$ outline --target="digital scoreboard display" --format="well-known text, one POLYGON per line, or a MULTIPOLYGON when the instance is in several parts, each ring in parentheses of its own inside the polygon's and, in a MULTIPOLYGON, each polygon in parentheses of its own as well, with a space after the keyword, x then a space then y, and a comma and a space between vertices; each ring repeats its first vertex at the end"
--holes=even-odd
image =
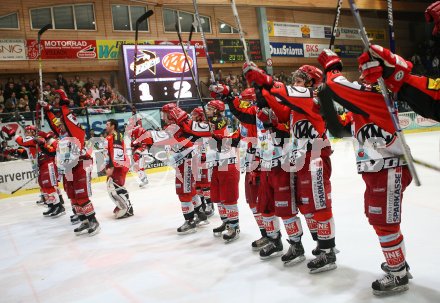
MULTIPOLYGON (((244 54, 242 45, 241 40, 237 39, 208 39, 207 41, 209 53, 212 59, 215 63, 219 63, 220 61, 227 62, 245 62, 244 54)), ((247 45, 251 61, 262 61, 262 54, 260 40, 246 40, 247 45)))
POLYGON ((198 81, 196 54, 195 47, 191 45, 188 51, 188 59, 191 66, 185 65, 185 56, 180 46, 172 45, 138 45, 136 57, 137 64, 136 71, 136 85, 133 97, 134 65, 134 45, 123 45, 122 49, 124 69, 128 95, 132 103, 149 103, 178 100, 179 88, 182 87, 180 94, 180 99, 184 100, 197 98, 197 94, 195 84, 192 80, 191 75, 190 68, 193 70, 196 81, 198 81), (181 81, 182 73, 184 73, 183 81, 181 81))

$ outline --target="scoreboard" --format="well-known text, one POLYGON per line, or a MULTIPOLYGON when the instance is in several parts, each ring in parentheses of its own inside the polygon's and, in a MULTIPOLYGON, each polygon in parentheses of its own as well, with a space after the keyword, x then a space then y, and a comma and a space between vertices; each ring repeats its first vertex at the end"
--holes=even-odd
MULTIPOLYGON (((208 46, 209 54, 212 60, 216 63, 221 61, 226 62, 245 62, 243 47, 240 39, 208 39, 207 42, 208 46)), ((262 61, 262 54, 260 40, 246 40, 247 45, 251 61, 262 61)))
POLYGON ((136 86, 134 89, 134 97, 132 87, 134 76, 134 45, 122 45, 122 52, 125 77, 129 99, 134 103, 153 103, 161 101, 170 101, 177 100, 180 86, 182 86, 180 97, 182 100, 189 99, 193 99, 197 97, 196 87, 191 77, 190 67, 193 71, 196 81, 198 81, 196 54, 194 46, 190 46, 188 53, 188 59, 191 66, 185 65, 185 57, 180 46, 172 45, 138 45, 136 57, 137 65, 136 86), (181 84, 181 80, 182 72, 184 77, 181 84))

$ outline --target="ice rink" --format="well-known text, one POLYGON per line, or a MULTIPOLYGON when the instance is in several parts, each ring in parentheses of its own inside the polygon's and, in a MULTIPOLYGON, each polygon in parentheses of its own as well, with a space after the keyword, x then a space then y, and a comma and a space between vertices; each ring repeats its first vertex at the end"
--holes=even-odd
MULTIPOLYGON (((175 229, 183 223, 180 205, 174 191, 174 171, 149 175, 150 185, 141 190, 133 178, 126 180, 136 216, 117 222, 112 216, 113 204, 108 198, 104 183, 93 183, 93 200, 102 229, 95 237, 75 237, 69 218, 70 213, 57 219, 44 218, 41 213, 46 209, 35 204, 38 195, 29 195, 0 201, 0 302, 63 302, 213 302, 399 302, 440 302, 440 241, 437 234, 440 230, 440 173, 417 166, 422 185, 419 189, 412 184, 404 194, 402 231, 406 239, 407 257, 414 279, 410 281, 410 290, 399 296, 378 299, 371 294, 371 282, 383 275, 380 266, 383 256, 376 236, 363 214, 363 181, 357 173, 351 141, 334 143, 332 186, 337 246, 340 250, 336 270, 316 275, 309 274, 305 262, 286 269, 278 258, 262 262, 249 244, 259 237, 259 231, 244 198, 243 184, 241 184, 240 208, 241 238, 227 246, 218 238, 213 237, 211 229, 219 225, 220 220, 217 214, 211 218, 211 224, 198 230, 194 235, 178 236, 175 229)), ((440 132, 407 135, 414 157, 440 165, 440 132)), ((307 260, 312 259, 311 250, 315 247, 302 216, 305 233, 303 239, 307 260)))

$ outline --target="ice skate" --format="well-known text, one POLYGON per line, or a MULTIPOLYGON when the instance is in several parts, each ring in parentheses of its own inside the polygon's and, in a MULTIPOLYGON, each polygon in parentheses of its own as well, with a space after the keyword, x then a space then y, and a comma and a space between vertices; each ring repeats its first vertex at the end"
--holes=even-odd
POLYGON ((333 249, 330 249, 330 252, 327 253, 323 250, 321 250, 321 254, 319 255, 313 260, 308 263, 307 266, 310 270, 310 273, 313 274, 327 271, 332 270, 337 268, 336 263, 336 257, 335 253, 333 249))
POLYGON ((59 216, 65 215, 65 210, 64 206, 60 203, 54 206, 54 210, 48 215, 49 217, 54 218, 61 217, 59 216))
POLYGON ((215 237, 221 237, 223 232, 226 230, 226 225, 228 225, 224 222, 222 222, 222 225, 218 227, 213 229, 213 233, 215 237))
MULTIPOLYGON (((381 265, 381 269, 386 273, 390 273, 392 271, 389 268, 387 263, 385 262, 384 261, 381 265)), ((406 261, 405 263, 408 279, 413 279, 413 277, 411 273, 409 272, 410 268, 410 267, 406 261)))
POLYGON ((100 232, 100 228, 101 230, 99 222, 97 221, 95 217, 93 217, 89 222, 88 234, 89 236, 93 236, 100 232))
POLYGON ((300 240, 298 243, 291 240, 287 240, 287 241, 290 245, 288 250, 287 253, 282 256, 281 259, 285 266, 289 266, 297 264, 305 260, 306 259, 304 255, 304 248, 300 240))
POLYGON ((204 211, 201 208, 199 211, 195 213, 195 222, 197 226, 201 226, 208 225, 209 223, 208 218, 204 211))
POLYGON ((407 272, 403 277, 396 275, 392 272, 390 272, 380 279, 377 280, 372 283, 373 294, 377 296, 384 296, 396 294, 403 292, 409 289, 408 282, 409 284, 407 272))
POLYGON ((208 218, 213 216, 214 214, 214 208, 212 203, 208 203, 206 204, 205 213, 208 218))
POLYGON ((184 235, 192 233, 194 233, 197 231, 196 228, 196 224, 194 220, 188 221, 187 219, 182 226, 181 226, 177 229, 177 233, 180 235, 184 235))
POLYGON ((281 256, 283 252, 283 245, 281 239, 281 234, 279 234, 276 239, 269 238, 269 240, 268 244, 261 249, 259 255, 260 253, 260 259, 265 260, 272 258, 281 256))
POLYGON ((50 216, 52 212, 54 212, 56 207, 54 206, 56 205, 50 204, 49 203, 48 208, 44 213, 43 211, 43 216, 48 217, 50 216))
POLYGON ((80 226, 74 229, 74 231, 75 235, 79 236, 80 235, 87 233, 90 226, 88 220, 84 220, 86 221, 82 221, 80 226))
POLYGON ((140 182, 139 187, 142 188, 146 187, 147 184, 148 186, 149 182, 147 177, 145 177, 141 179, 140 182))
POLYGON ((75 225, 81 222, 81 221, 78 215, 75 214, 70 216, 70 221, 72 225, 75 225))
POLYGON ((251 246, 253 251, 260 251, 263 247, 269 243, 269 238, 264 236, 260 237, 262 238, 256 240, 252 242, 251 246))
POLYGON ((239 238, 240 230, 238 226, 233 227, 229 226, 227 226, 227 231, 224 235, 223 233, 223 240, 226 242, 224 243, 229 243, 239 238))
MULTIPOLYGON (((316 246, 312 251, 312 253, 315 257, 316 256, 320 255, 321 251, 319 248, 319 246, 317 243, 316 246)), ((335 254, 338 254, 340 252, 335 246, 333 249, 335 254)))

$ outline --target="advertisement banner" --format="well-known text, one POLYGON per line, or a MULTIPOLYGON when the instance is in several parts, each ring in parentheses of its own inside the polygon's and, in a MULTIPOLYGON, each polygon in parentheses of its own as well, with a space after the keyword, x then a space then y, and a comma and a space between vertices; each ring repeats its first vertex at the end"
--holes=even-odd
MULTIPOLYGON (((134 45, 136 41, 132 40, 96 40, 97 51, 98 59, 112 60, 116 60, 119 58, 119 54, 120 46, 125 44, 126 45, 134 45)), ((155 41, 153 40, 138 40, 138 45, 154 45, 155 41)))
POLYGON ((304 57, 304 55, 303 44, 299 43, 281 43, 271 42, 270 45, 270 50, 271 56, 276 57, 304 57))
MULTIPOLYGON (((206 57, 206 53, 202 41, 191 41, 190 44, 191 45, 195 47, 196 53, 196 57, 199 58, 204 58, 206 57)), ((178 40, 171 41, 155 40, 154 43, 156 45, 180 45, 178 40)))
POLYGON ((360 56, 363 52, 364 51, 364 47, 360 45, 335 45, 334 51, 342 58, 356 58, 360 56))
POLYGON ((26 53, 25 40, 19 39, 0 39, 0 61, 8 60, 26 60, 26 53))
MULTIPOLYGON (((42 40, 42 59, 97 59, 96 40, 42 40)), ((27 55, 28 59, 32 60, 38 58, 38 47, 37 40, 27 40, 27 55)))
MULTIPOLYGON (((282 37, 305 38, 327 39, 331 38, 332 26, 309 24, 293 23, 283 22, 267 21, 269 36, 274 37, 282 37)), ((357 40, 361 39, 357 28, 346 28, 342 27, 337 30, 336 35, 337 39, 357 40)), ((379 29, 367 30, 368 36, 375 40, 385 40, 385 30, 379 29)))
POLYGON ((323 49, 328 48, 329 45, 327 44, 311 44, 307 43, 303 45, 304 51, 304 57, 311 58, 317 58, 322 51, 323 49))
POLYGON ((14 191, 27 182, 30 182, 22 189, 29 189, 38 187, 37 181, 35 173, 32 169, 32 165, 30 160, 13 160, 15 161, 1 162, 0 165, 0 192, 5 193, 10 193, 14 191))

